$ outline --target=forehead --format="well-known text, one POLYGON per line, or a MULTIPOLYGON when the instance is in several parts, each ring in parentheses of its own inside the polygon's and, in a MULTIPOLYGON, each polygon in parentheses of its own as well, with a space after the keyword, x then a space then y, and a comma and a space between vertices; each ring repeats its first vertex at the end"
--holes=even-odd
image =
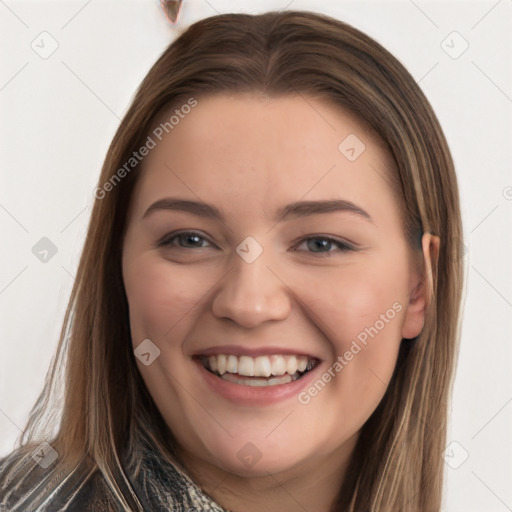
POLYGON ((392 161, 383 141, 350 111, 316 98, 300 96, 267 97, 260 95, 238 94, 218 94, 197 99, 197 103, 192 109, 180 107, 188 103, 186 99, 160 114, 156 119, 150 134, 156 145, 143 160, 142 173, 137 188, 138 195, 148 200, 168 187, 170 192, 181 192, 220 201, 244 195, 247 207, 254 201, 260 204, 266 201, 278 203, 296 200, 307 194, 307 199, 325 198, 326 193, 334 196, 336 191, 358 200, 371 189, 389 187, 392 161))

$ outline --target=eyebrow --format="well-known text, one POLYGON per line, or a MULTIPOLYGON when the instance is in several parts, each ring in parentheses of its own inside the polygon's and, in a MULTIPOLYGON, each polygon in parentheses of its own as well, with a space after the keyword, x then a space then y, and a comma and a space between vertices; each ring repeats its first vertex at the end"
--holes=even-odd
MULTIPOLYGON (((277 221, 284 220, 291 218, 304 217, 317 214, 324 214, 336 212, 346 212, 358 215, 363 218, 373 223, 371 216, 363 209, 350 201, 339 199, 334 200, 304 201, 300 201, 289 204, 281 208, 277 211, 273 220, 277 221)), ((174 210, 187 212, 200 217, 214 219, 225 223, 224 215, 215 207, 203 202, 173 198, 164 198, 155 202, 147 209, 142 218, 145 218, 152 213, 156 211, 174 210)))

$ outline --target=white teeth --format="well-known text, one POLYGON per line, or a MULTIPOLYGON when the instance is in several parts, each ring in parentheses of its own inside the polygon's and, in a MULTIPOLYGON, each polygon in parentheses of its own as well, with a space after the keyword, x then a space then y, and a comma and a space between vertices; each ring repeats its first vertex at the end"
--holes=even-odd
POLYGON ((238 373, 238 359, 237 357, 233 355, 229 355, 228 358, 227 362, 226 371, 230 373, 238 373))
POLYGON ((286 370, 288 374, 294 374, 298 369, 298 364, 297 357, 293 356, 287 356, 286 359, 286 370))
POLYGON ((300 357, 298 360, 298 371, 302 372, 306 370, 308 359, 307 357, 300 357))
POLYGON ((217 371, 217 357, 213 356, 210 356, 208 360, 210 368, 213 372, 217 371))
POLYGON ((260 356, 255 358, 254 375, 258 377, 269 377, 272 373, 272 369, 270 359, 266 356, 260 356))
POLYGON ((280 355, 275 355, 277 356, 273 356, 272 364, 271 369, 272 367, 272 375, 284 375, 286 372, 286 361, 284 357, 280 355))
POLYGON ((294 376, 299 372, 310 370, 316 365, 316 361, 305 356, 287 355, 276 355, 252 357, 245 355, 238 357, 234 355, 220 354, 201 358, 203 363, 209 370, 222 376, 227 373, 244 377, 269 377, 274 376, 279 377, 287 375, 294 376))
POLYGON ((224 374, 226 371, 227 362, 227 358, 226 355, 221 354, 217 356, 217 370, 220 375, 224 374))
POLYGON ((241 356, 238 361, 238 373, 245 376, 251 376, 251 377, 255 375, 254 366, 255 368, 255 363, 253 358, 248 356, 241 356))
POLYGON ((286 375, 269 379, 254 379, 238 377, 231 374, 227 373, 222 376, 222 379, 232 383, 255 387, 271 386, 288 383, 294 380, 290 375, 286 375))
POLYGON ((268 379, 267 382, 269 386, 274 385, 276 385, 290 382, 297 379, 294 379, 288 375, 284 375, 284 376, 268 379))

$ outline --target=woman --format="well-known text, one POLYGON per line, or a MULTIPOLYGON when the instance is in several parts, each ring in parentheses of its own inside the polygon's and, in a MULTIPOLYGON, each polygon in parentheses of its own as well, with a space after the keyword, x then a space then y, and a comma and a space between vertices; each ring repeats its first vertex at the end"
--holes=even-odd
POLYGON ((377 42, 345 23, 314 13, 288 11, 254 15, 220 15, 197 22, 169 46, 144 79, 110 146, 95 194, 96 200, 56 356, 45 387, 31 415, 20 447, 0 462, 1 510, 230 510, 241 512, 285 510, 422 512, 440 510, 448 400, 456 356, 462 280, 461 251, 462 232, 456 177, 446 139, 426 98, 404 67, 377 42), (55 405, 60 384, 64 391, 62 404, 55 405))

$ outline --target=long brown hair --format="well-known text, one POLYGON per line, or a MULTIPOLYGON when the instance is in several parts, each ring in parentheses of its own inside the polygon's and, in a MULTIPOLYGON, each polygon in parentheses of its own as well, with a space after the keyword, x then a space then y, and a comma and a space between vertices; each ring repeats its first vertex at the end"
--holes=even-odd
MULTIPOLYGON (((432 270, 433 291, 423 330, 415 340, 403 340, 393 378, 379 407, 364 425, 335 509, 344 511, 403 512, 440 511, 443 470, 442 452, 445 444, 448 403, 456 358, 463 275, 462 262, 462 232, 457 183, 450 151, 438 121, 426 97, 403 65, 376 41, 351 26, 333 18, 308 12, 288 11, 257 15, 229 14, 210 17, 192 25, 166 49, 144 79, 109 148, 97 187, 106 184, 144 143, 157 116, 185 99, 223 92, 255 92, 270 96, 293 95, 321 98, 353 112, 384 141, 395 162, 394 179, 403 210, 404 229, 414 250, 418 251, 418 236, 428 231, 441 238, 439 257, 432 270)), ((42 393, 33 410, 19 444, 26 454, 44 438, 57 450, 64 465, 87 455, 128 509, 139 510, 120 463, 120 453, 128 452, 135 461, 141 454, 141 439, 151 439, 162 453, 172 461, 176 457, 173 439, 145 386, 136 365, 131 344, 127 302, 121 271, 121 251, 129 201, 141 170, 137 166, 96 199, 63 326, 59 346, 42 393), (63 404, 58 404, 59 390, 63 391, 63 404)))

